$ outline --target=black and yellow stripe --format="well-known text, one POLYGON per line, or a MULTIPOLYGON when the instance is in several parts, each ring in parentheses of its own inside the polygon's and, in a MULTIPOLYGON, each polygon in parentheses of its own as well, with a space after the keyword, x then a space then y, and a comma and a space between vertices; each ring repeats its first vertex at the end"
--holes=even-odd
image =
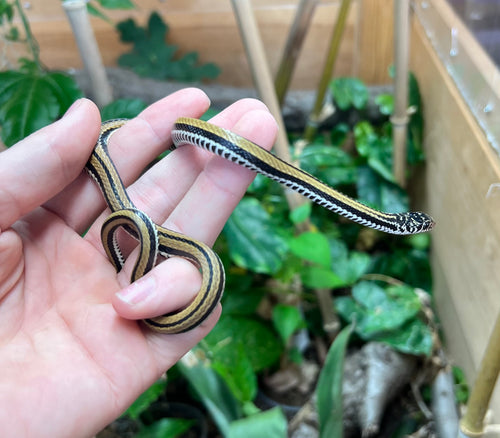
POLYGON ((176 121, 172 135, 174 143, 178 146, 185 144, 194 144, 258 173, 262 174, 305 196, 325 208, 367 227, 394 234, 413 234, 428 231, 435 225, 431 217, 424 213, 418 212, 396 213, 384 213, 369 207, 328 186, 310 174, 284 161, 257 145, 233 133, 200 120, 187 118, 181 118, 176 121))
MULTIPOLYGON (((101 231, 101 238, 108 257, 118 271, 123 267, 124 260, 116 239, 116 230, 121 227, 140 242, 140 253, 133 270, 131 280, 135 281, 153 268, 159 254, 165 257, 178 256, 191 260, 200 270, 202 275, 201 289, 195 298, 186 308, 164 315, 144 320, 145 324, 153 330, 164 333, 177 333, 189 330, 200 324, 213 310, 222 296, 225 278, 223 267, 219 257, 205 244, 157 225, 143 212, 137 209, 132 202, 108 153, 107 144, 111 134, 127 122, 123 118, 103 123, 99 139, 86 166, 87 171, 98 184, 112 213, 105 221, 101 231)), ((382 231, 395 234, 411 234, 429 231, 434 225, 432 217, 420 212, 396 213, 384 213, 368 207, 330 187, 308 173, 287 163, 255 144, 227 130, 196 119, 181 118, 176 121, 172 134, 172 140, 177 147, 187 144, 199 146, 228 160, 262 174, 296 191, 322 206, 363 225, 382 231)))

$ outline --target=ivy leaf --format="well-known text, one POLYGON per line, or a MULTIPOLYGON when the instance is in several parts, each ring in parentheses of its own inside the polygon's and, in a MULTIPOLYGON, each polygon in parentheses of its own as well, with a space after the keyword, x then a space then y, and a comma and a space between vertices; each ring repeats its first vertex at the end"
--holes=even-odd
POLYGON ((1 137, 6 146, 11 146, 33 132, 51 123, 64 114, 73 101, 83 95, 71 77, 58 72, 45 72, 35 67, 33 63, 24 62, 21 70, 0 72, 0 123, 2 127, 1 137))
POLYGON ((258 273, 274 274, 279 270, 283 262, 283 257, 288 249, 286 242, 275 227, 271 217, 258 201, 253 198, 244 198, 235 209, 225 226, 224 233, 228 241, 230 256, 235 264, 258 273))

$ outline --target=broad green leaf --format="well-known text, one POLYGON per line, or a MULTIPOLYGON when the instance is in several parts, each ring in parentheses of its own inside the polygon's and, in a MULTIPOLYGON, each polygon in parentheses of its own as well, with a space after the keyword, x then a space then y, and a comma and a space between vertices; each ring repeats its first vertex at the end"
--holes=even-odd
POLYGON ((394 96, 391 94, 380 94, 375 98, 375 102, 378 106, 381 113, 385 115, 390 115, 393 113, 394 107, 394 96))
POLYGON ((253 369, 249 359, 242 344, 237 344, 234 348, 236 358, 230 365, 227 360, 221 361, 219 355, 216 356, 211 365, 221 376, 229 387, 236 398, 242 403, 253 401, 257 393, 257 377, 253 369))
POLYGON ((343 425, 342 420, 343 414, 342 391, 343 373, 345 354, 349 338, 352 331, 352 326, 347 326, 340 332, 331 346, 320 374, 316 388, 318 417, 319 415, 320 438, 342 438, 343 434, 343 425))
POLYGON ((352 106, 357 109, 361 109, 365 107, 368 101, 369 96, 368 89, 362 81, 356 78, 336 78, 330 84, 330 89, 334 99, 339 108, 343 110, 346 110, 352 106))
POLYGON ((167 384, 167 380, 158 380, 136 399, 134 403, 127 409, 126 413, 129 417, 133 419, 137 419, 153 402, 157 400, 160 395, 164 392, 167 384))
POLYGON ((305 327, 305 322, 303 317, 296 306, 285 305, 283 304, 278 304, 273 308, 272 315, 272 320, 275 328, 280 335, 284 344, 287 344, 291 336, 298 330, 305 327))
POLYGON ((244 198, 235 209, 225 226, 224 233, 228 241, 230 256, 233 262, 237 265, 258 273, 274 274, 281 268, 284 255, 288 248, 286 242, 275 227, 270 216, 257 200, 253 198, 244 198))
POLYGON ((354 128, 354 133, 356 148, 361 155, 366 158, 370 167, 389 182, 394 182, 394 177, 392 171, 392 162, 393 146, 392 137, 384 133, 380 134, 376 132, 373 126, 368 121, 363 121, 356 124, 354 128))
POLYGON ((353 297, 340 297, 335 300, 335 306, 338 312, 346 321, 356 321, 355 331, 362 339, 384 342, 403 352, 413 354, 430 354, 432 347, 432 335, 430 330, 418 317, 421 308, 421 304, 413 288, 406 285, 381 287, 377 283, 364 281, 357 284, 353 287, 353 297))
POLYGON ((239 357, 238 346, 242 346, 251 364, 253 370, 257 372, 272 366, 279 358, 283 350, 282 344, 270 327, 259 321, 245 317, 231 316, 223 315, 215 327, 206 337, 203 345, 211 354, 213 359, 233 367, 239 357))
POLYGON ((328 239, 321 233, 316 232, 304 232, 299 235, 288 240, 288 244, 290 251, 295 255, 301 259, 315 263, 326 268, 331 267, 331 257, 328 239))
POLYGON ((428 252, 424 250, 405 247, 401 248, 396 248, 388 252, 377 254, 374 259, 371 272, 378 273, 403 280, 408 284, 414 287, 418 287, 428 291, 432 290, 432 276, 428 252))
POLYGON ((329 288, 333 289, 347 286, 348 284, 341 278, 329 268, 318 266, 304 266, 301 270, 301 279, 304 285, 310 288, 315 289, 325 289, 329 288))
POLYGON ((287 421, 281 409, 277 408, 272 409, 258 413, 231 423, 227 437, 228 438, 245 438, 254 437, 277 438, 287 438, 287 421))
POLYGON ((122 41, 133 44, 131 51, 118 57, 118 65, 132 69, 137 75, 159 79, 170 79, 184 81, 200 81, 206 78, 213 79, 220 73, 220 69, 214 64, 199 64, 197 53, 191 52, 180 57, 175 55, 179 47, 166 43, 166 36, 169 30, 167 24, 163 22, 162 17, 154 11, 150 16, 146 28, 140 27, 131 19, 118 23, 117 27, 122 41))
POLYGON ((174 438, 182 436, 186 432, 195 424, 194 420, 179 418, 163 418, 148 426, 143 427, 133 436, 136 438, 174 438))
POLYGON ((381 178, 371 167, 361 165, 358 169, 358 178, 356 183, 359 200, 383 211, 395 213, 408 211, 408 196, 406 192, 396 185, 381 178))
POLYGON ((432 331, 421 319, 415 319, 408 322, 397 330, 374 335, 370 340, 383 342, 391 346, 398 351, 409 354, 430 356, 433 348, 433 336, 432 331))
POLYGON ((339 147, 316 143, 308 146, 302 153, 300 157, 301 168, 331 186, 336 186, 355 183, 356 177, 356 166, 353 158, 339 147))
POLYGON ((119 118, 132 118, 136 116, 143 110, 147 107, 146 103, 140 99, 124 99, 118 99, 105 106, 101 110, 101 117, 103 121, 107 120, 119 118))
POLYGON ((304 203, 297 207, 293 209, 290 213, 290 219, 294 225, 303 223, 305 221, 310 218, 311 213, 312 209, 312 205, 311 202, 304 202, 304 203))
POLYGON ((367 270, 371 264, 371 258, 369 254, 361 252, 353 251, 349 253, 347 246, 341 239, 330 239, 330 248, 333 262, 332 263, 332 271, 336 274, 344 281, 345 285, 351 285, 358 281, 367 270))
POLYGON ((10 146, 39 129, 53 122, 65 112, 72 102, 82 95, 75 83, 71 78, 60 73, 45 72, 33 67, 32 62, 23 64, 23 71, 10 71, 0 72, 0 123, 2 127, 2 139, 6 145, 10 146))
POLYGON ((199 398, 211 415, 211 416, 224 436, 227 436, 229 429, 231 423, 241 417, 241 409, 239 404, 227 385, 217 372, 210 368, 200 365, 189 366, 183 361, 179 361, 177 366, 180 371, 189 382, 191 386, 199 398))

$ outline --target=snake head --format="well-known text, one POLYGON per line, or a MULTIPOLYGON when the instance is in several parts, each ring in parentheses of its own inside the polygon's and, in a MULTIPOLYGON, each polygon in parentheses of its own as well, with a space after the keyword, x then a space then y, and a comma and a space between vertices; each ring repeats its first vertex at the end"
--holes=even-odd
POLYGON ((435 223, 431 216, 425 213, 421 212, 410 212, 412 213, 401 214, 401 234, 415 234, 425 232, 432 230, 435 225, 435 223))

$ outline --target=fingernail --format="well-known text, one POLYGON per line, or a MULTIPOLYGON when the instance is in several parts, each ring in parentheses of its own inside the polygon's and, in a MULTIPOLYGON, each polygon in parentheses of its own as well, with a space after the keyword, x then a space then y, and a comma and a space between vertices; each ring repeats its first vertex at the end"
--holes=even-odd
POLYGON ((63 116, 63 118, 71 114, 72 113, 82 104, 83 100, 83 99, 80 98, 74 102, 73 103, 67 110, 63 116))
POLYGON ((155 282, 154 277, 148 276, 149 277, 144 277, 131 284, 115 294, 122 301, 130 305, 136 305, 142 303, 146 301, 154 295, 155 287, 155 282))

